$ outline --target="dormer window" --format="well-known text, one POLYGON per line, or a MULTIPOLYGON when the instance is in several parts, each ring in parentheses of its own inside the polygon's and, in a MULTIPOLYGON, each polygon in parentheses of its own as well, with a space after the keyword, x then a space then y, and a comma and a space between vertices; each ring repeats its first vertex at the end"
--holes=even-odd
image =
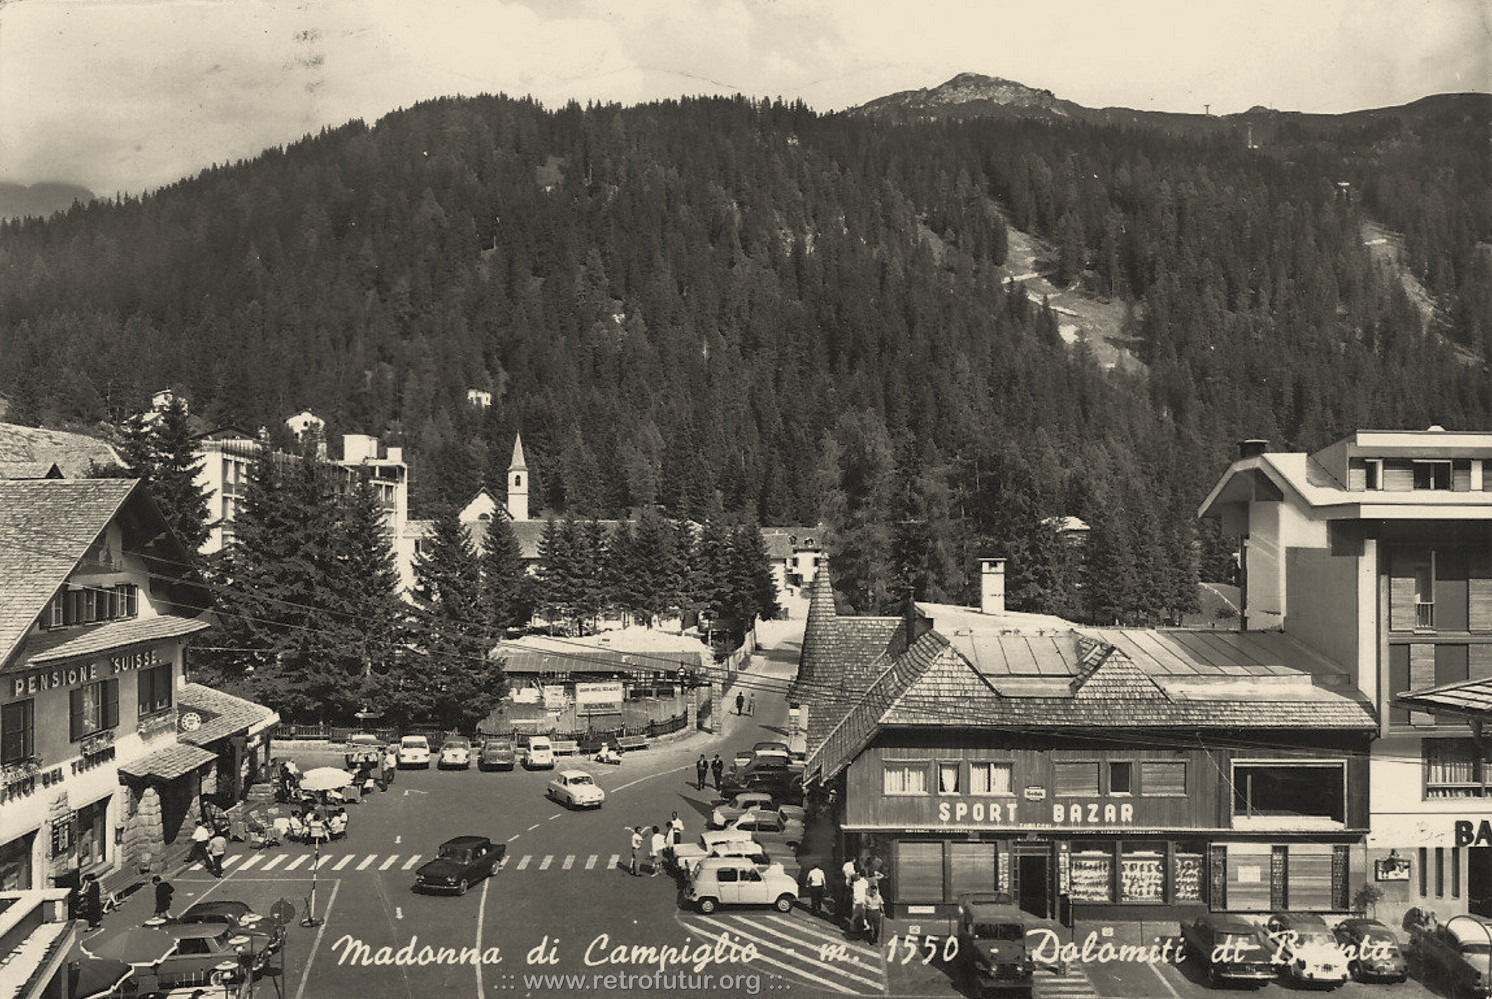
POLYGON ((1413 461, 1413 488, 1417 490, 1450 490, 1452 486, 1452 463, 1448 460, 1442 461, 1413 461))

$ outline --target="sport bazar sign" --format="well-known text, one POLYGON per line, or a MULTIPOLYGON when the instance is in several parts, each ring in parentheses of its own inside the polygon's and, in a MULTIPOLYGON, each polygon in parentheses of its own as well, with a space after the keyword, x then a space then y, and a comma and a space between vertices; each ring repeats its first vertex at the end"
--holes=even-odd
POLYGON ((1080 801, 1027 805, 1014 801, 984 802, 940 801, 937 808, 938 821, 945 824, 983 824, 992 826, 1041 825, 1076 827, 1093 825, 1134 824, 1134 807, 1132 803, 1121 804, 1080 801))
POLYGON ((155 648, 149 650, 123 654, 83 665, 35 671, 18 675, 10 680, 7 691, 12 699, 30 696, 47 690, 76 686, 98 680, 101 675, 110 676, 166 664, 169 660, 163 659, 155 648))

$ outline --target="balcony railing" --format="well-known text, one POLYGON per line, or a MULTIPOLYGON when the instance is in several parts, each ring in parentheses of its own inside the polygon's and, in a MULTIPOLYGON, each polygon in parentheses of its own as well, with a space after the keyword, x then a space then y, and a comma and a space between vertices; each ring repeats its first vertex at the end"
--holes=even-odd
POLYGON ((1434 602, 1416 602, 1416 628, 1427 629, 1434 629, 1434 602))

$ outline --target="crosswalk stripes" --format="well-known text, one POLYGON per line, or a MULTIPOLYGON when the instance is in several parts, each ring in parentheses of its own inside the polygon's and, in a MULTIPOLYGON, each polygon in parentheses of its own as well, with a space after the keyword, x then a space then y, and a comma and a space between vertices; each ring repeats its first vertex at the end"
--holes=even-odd
MULTIPOLYGON (((377 873, 395 871, 411 871, 426 859, 423 855, 338 852, 313 853, 253 852, 227 855, 224 860, 225 875, 240 871, 252 876, 281 875, 304 877, 314 872, 320 874, 339 873, 345 876, 357 872, 377 873)), ((498 869, 515 873, 522 872, 566 873, 577 876, 589 871, 593 875, 615 872, 621 863, 621 855, 614 853, 608 856, 600 854, 508 854, 498 864, 498 869)), ((198 861, 188 868, 192 871, 204 871, 204 865, 198 861)))
POLYGON ((515 868, 520 871, 525 870, 528 866, 531 859, 531 855, 524 855, 515 868))
POLYGON ((1038 971, 1033 981, 1032 999, 1098 999, 1099 995, 1079 962, 1071 962, 1063 974, 1049 974, 1038 971))
POLYGON ((584 869, 589 871, 594 869, 598 859, 598 855, 590 855, 586 860, 584 869))
POLYGON ((561 866, 563 870, 572 870, 576 858, 575 855, 566 855, 561 866))
POLYGON ((847 942, 838 928, 799 913, 788 914, 752 912, 748 914, 712 914, 679 913, 677 920, 701 939, 713 939, 726 932, 733 940, 752 942, 758 952, 754 963, 759 962, 780 975, 811 987, 855 994, 884 993, 886 981, 881 951, 862 942, 847 942), (821 948, 841 948, 841 960, 823 960, 821 948))

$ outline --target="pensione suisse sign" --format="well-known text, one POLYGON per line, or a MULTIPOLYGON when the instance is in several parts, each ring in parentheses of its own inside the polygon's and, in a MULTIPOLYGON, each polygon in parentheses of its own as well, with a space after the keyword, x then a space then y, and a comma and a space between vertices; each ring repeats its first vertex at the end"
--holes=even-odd
POLYGON ((6 678, 3 689, 8 700, 31 696, 52 689, 73 687, 111 677, 126 672, 146 669, 165 664, 168 660, 162 658, 155 649, 120 654, 88 663, 31 671, 6 678))

